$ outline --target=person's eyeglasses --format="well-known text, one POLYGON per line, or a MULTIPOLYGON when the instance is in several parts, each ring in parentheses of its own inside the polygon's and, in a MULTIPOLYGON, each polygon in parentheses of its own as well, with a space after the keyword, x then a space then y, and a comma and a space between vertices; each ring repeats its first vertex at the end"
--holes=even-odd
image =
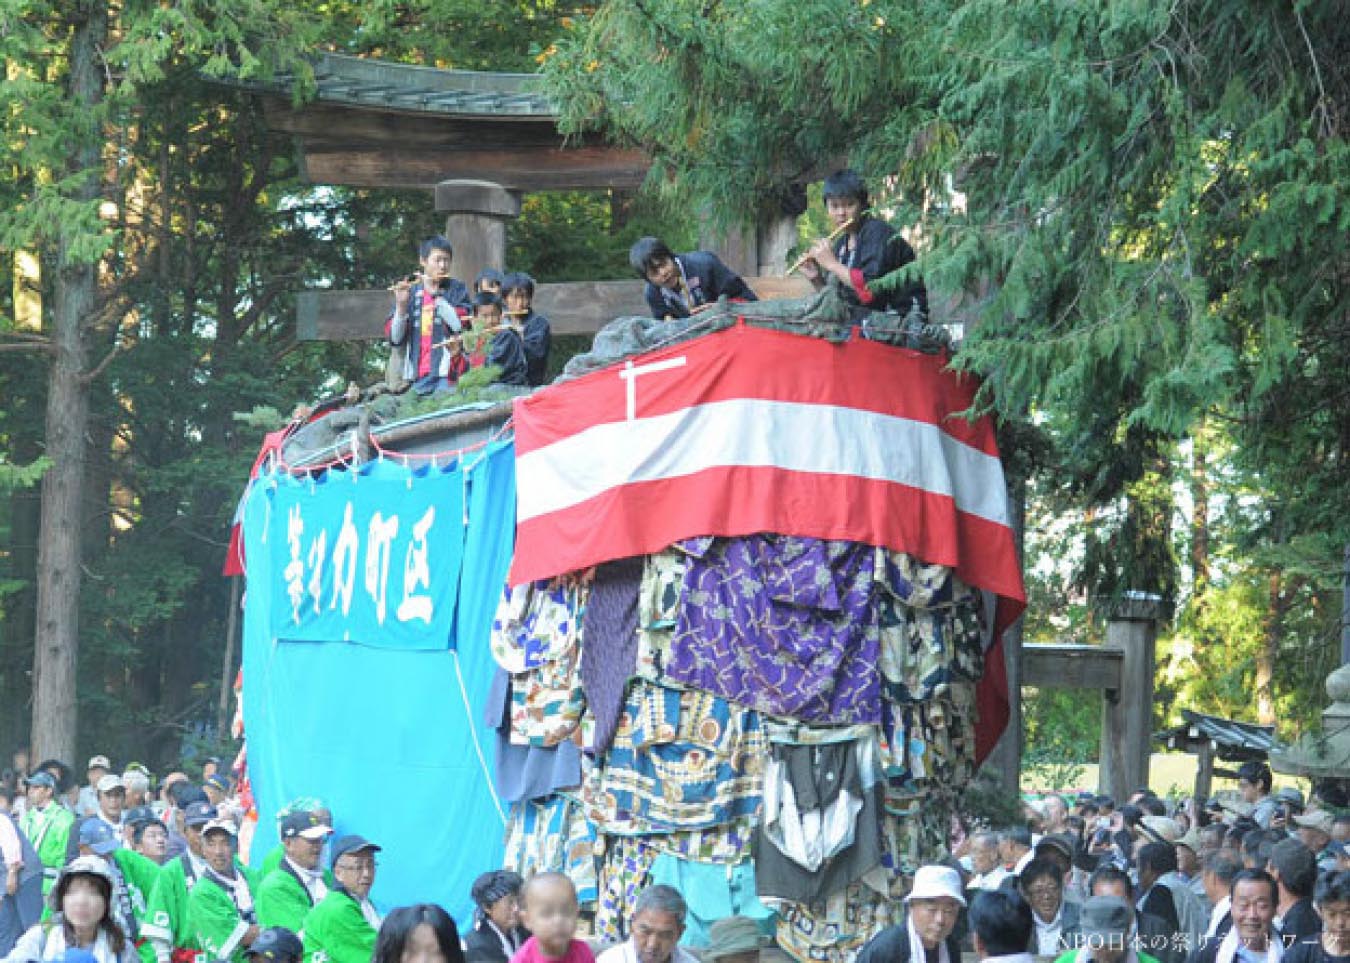
POLYGON ((378 864, 376 860, 361 860, 363 861, 345 862, 340 862, 335 866, 335 870, 340 871, 356 873, 369 872, 373 873, 376 869, 378 864))
POLYGON ((1060 893, 1060 887, 1050 884, 1030 887, 1026 889, 1027 894, 1032 897, 1041 898, 1056 896, 1060 893))

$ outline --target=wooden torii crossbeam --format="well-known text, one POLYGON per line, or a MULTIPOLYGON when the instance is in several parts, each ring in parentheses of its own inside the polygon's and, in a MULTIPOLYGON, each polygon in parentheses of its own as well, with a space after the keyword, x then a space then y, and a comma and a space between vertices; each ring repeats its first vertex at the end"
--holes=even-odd
MULTIPOLYGON (((531 74, 445 70, 325 53, 314 61, 316 93, 312 101, 296 106, 291 97, 292 77, 247 87, 262 97, 268 128, 295 138, 304 178, 314 183, 350 187, 433 190, 436 208, 447 215, 446 233, 455 247, 455 275, 470 281, 483 266, 503 267, 506 222, 520 213, 520 192, 547 190, 635 189, 643 182, 651 163, 645 153, 586 137, 565 139, 557 127, 557 111, 531 74)), ((647 313, 638 281, 600 281, 540 285, 535 304, 560 334, 592 333, 615 316, 647 313)), ((379 337, 390 306, 389 294, 377 291, 306 291, 299 296, 297 334, 303 340, 365 340, 379 337)), ((771 224, 753 237, 739 236, 714 245, 725 261, 744 276, 761 297, 798 297, 810 292, 803 280, 781 278, 785 253, 795 238, 794 223, 771 224)))

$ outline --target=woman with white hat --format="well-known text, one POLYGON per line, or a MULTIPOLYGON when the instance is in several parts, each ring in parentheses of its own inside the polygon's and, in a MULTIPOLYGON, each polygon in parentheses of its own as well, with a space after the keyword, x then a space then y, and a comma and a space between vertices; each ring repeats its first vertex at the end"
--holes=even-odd
POLYGON ((81 856, 63 868, 50 894, 51 918, 32 927, 23 935, 3 963, 23 963, 27 961, 52 961, 62 959, 67 950, 81 949, 91 954, 98 963, 138 963, 139 956, 114 918, 112 899, 113 879, 105 861, 98 856, 81 856))

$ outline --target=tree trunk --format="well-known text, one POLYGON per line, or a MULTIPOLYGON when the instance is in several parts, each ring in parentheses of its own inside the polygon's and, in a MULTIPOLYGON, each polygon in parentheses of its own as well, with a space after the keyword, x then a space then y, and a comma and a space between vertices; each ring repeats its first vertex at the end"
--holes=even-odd
MULTIPOLYGON (((57 227, 52 324, 53 355, 49 374, 46 425, 47 454, 53 463, 43 480, 39 544, 32 739, 34 758, 54 757, 75 761, 77 729, 78 608, 81 584, 82 499, 89 406, 84 322, 95 312, 97 293, 97 265, 73 251, 78 226, 62 224, 57 227)), ((102 98, 102 78, 97 58, 108 34, 108 13, 99 0, 86 0, 73 11, 68 88, 69 100, 79 112, 95 110, 102 98)), ((101 171, 99 143, 89 134, 77 141, 68 173, 101 171)), ((84 180, 74 195, 78 201, 94 201, 99 193, 100 180, 96 174, 84 180)))

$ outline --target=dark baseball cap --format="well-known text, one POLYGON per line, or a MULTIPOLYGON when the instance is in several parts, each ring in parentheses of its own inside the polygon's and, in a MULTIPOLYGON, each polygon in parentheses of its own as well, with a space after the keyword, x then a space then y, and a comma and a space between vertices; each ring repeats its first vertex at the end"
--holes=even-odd
POLYGON ((186 806, 183 811, 185 824, 189 826, 201 826, 218 818, 218 813, 215 807, 208 802, 202 801, 194 801, 186 806))
POLYGON ((316 814, 311 812, 292 812, 283 819, 280 825, 280 836, 282 840, 294 838, 298 836, 310 839, 323 839, 331 833, 332 829, 320 820, 316 814))
POLYGON ((149 825, 157 820, 155 813, 149 806, 137 806, 127 811, 124 816, 124 820, 127 824, 132 826, 149 825))
POLYGON ((331 864, 335 866, 340 857, 349 854, 369 850, 373 852, 382 852, 382 847, 373 843, 361 836, 352 834, 341 837, 332 844, 332 851, 331 864))
POLYGON ((259 957, 271 961, 292 960, 299 961, 304 953, 303 945, 299 938, 290 930, 283 927, 272 927, 262 931, 244 951, 245 957, 259 957))

